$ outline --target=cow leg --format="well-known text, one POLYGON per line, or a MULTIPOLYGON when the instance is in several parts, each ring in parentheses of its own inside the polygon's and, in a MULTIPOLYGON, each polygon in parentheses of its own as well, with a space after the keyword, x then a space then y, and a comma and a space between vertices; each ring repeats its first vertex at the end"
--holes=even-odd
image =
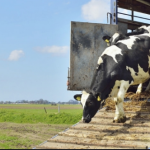
POLYGON ((141 94, 142 90, 142 83, 140 84, 139 85, 137 89, 136 94, 141 94))
POLYGON ((116 105, 115 104, 116 108, 115 117, 113 122, 116 123, 124 123, 126 122, 126 118, 123 106, 124 98, 125 94, 129 87, 130 86, 129 81, 121 81, 121 83, 119 91, 116 98, 114 98, 115 103, 116 105))

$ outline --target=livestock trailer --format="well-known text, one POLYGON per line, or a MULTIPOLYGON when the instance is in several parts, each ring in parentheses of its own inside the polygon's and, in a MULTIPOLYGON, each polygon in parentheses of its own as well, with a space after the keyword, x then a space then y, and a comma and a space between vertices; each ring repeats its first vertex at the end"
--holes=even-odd
MULTIPOLYGON (((89 89, 90 83, 91 83, 95 68, 96 68, 98 58, 103 52, 107 46, 107 45, 102 39, 103 36, 107 35, 111 36, 116 32, 120 31, 119 32, 124 34, 128 32, 132 31, 143 25, 147 25, 150 24, 150 23, 145 23, 150 21, 150 18, 146 17, 140 17, 141 13, 139 16, 138 12, 142 13, 146 14, 144 15, 150 14, 150 1, 148 0, 111 0, 111 7, 110 12, 107 13, 106 16, 109 24, 94 23, 80 22, 76 22, 72 21, 71 24, 71 32, 70 55, 70 69, 68 72, 68 90, 75 91, 80 91, 84 90, 89 89), (140 22, 136 20, 138 20, 143 20, 140 22), (126 17, 129 19, 124 19, 126 17)), ((133 92, 134 90, 135 92, 137 86, 133 86, 135 87, 131 87, 133 92)))

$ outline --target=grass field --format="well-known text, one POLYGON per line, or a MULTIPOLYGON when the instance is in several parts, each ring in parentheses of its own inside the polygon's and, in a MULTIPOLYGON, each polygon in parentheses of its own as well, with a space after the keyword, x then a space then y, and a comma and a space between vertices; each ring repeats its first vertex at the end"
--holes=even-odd
POLYGON ((53 136, 59 132, 64 130, 72 125, 76 123, 81 119, 82 115, 82 107, 79 105, 60 105, 60 112, 58 115, 58 108, 57 106, 45 105, 29 105, 27 104, 23 105, 18 104, 14 105, 0 105, 0 149, 12 149, 16 148, 18 149, 27 148, 29 149, 34 147, 40 144, 53 136), (44 109, 44 108, 46 108, 47 114, 44 109))
POLYGON ((23 123, 38 123, 57 124, 73 124, 80 120, 81 119, 82 109, 80 105, 61 105, 60 108, 60 112, 58 115, 58 108, 57 106, 43 105, 0 105, 0 122, 4 122, 23 123), (46 113, 44 109, 44 108, 46 108, 46 113))

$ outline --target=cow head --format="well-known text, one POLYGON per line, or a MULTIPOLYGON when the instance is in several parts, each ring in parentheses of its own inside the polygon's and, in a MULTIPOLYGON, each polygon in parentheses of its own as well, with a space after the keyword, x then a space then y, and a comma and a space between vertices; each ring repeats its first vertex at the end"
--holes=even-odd
POLYGON ((84 91, 83 90, 82 94, 76 95, 73 97, 78 101, 80 101, 83 108, 83 121, 84 123, 88 123, 92 121, 91 120, 95 115, 100 108, 101 107, 103 107, 104 103, 102 103, 100 98, 99 96, 95 96, 91 93, 88 93, 84 91))
POLYGON ((126 36, 120 33, 116 33, 111 37, 107 35, 103 37, 103 39, 107 44, 107 46, 110 46, 115 44, 120 40, 122 40, 126 38, 126 36))
POLYGON ((107 46, 110 46, 111 44, 111 40, 110 42, 111 37, 109 36, 104 36, 103 39, 107 44, 107 46))

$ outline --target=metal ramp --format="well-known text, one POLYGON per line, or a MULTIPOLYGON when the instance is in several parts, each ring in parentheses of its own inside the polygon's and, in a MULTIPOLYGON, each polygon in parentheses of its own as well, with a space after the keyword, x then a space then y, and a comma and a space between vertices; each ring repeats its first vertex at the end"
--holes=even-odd
POLYGON ((114 115, 114 111, 111 111, 101 110, 93 119, 91 123, 89 124, 84 124, 81 122, 64 132, 60 132, 56 137, 52 139, 48 139, 47 142, 37 147, 37 149, 148 149, 149 146, 150 148, 150 113, 146 112, 134 112, 126 112, 127 118, 127 120, 125 124, 112 123, 114 115))

